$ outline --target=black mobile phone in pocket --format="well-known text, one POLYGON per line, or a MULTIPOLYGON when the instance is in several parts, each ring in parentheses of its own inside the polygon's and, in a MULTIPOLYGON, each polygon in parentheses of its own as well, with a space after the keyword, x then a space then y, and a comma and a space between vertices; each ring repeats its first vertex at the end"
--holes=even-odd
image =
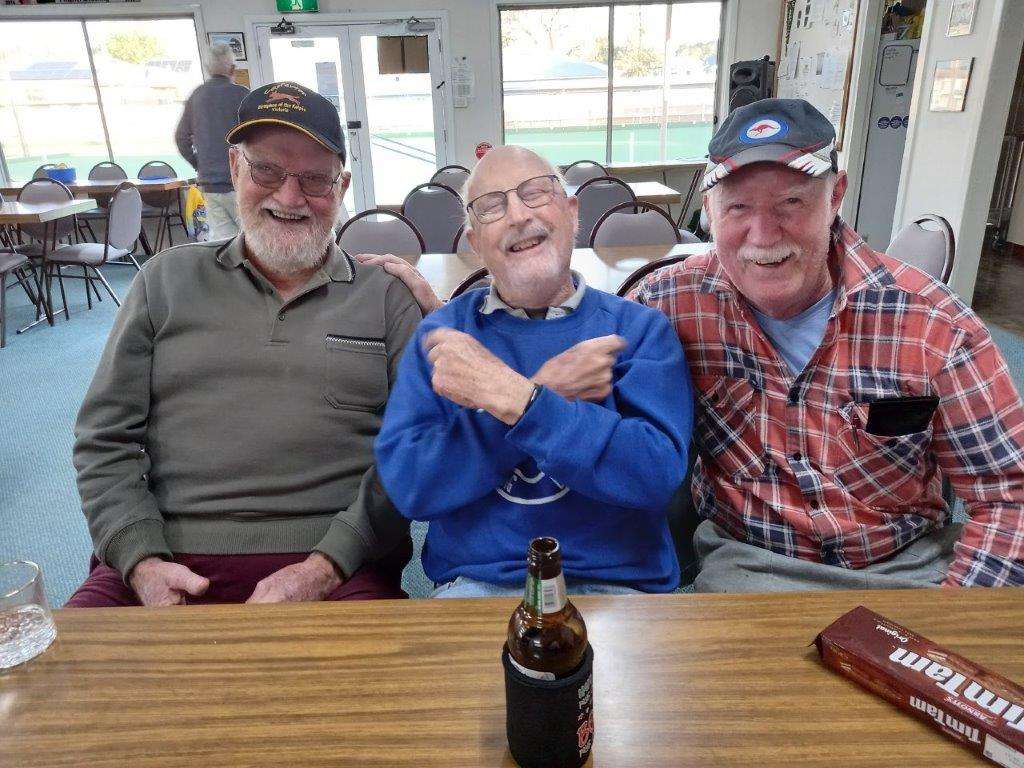
POLYGON ((926 430, 932 419, 939 402, 939 396, 910 396, 881 398, 870 403, 868 407, 868 417, 865 431, 871 434, 881 436, 902 436, 926 430))

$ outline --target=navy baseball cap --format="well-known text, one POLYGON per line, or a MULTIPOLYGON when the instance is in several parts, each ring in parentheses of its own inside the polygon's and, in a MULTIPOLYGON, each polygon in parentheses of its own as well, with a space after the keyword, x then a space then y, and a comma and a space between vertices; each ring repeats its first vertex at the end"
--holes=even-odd
POLYGON ((343 164, 346 159, 345 145, 337 109, 329 100, 318 93, 292 82, 285 81, 265 85, 250 92, 240 103, 238 109, 238 122, 226 135, 227 143, 235 144, 239 143, 250 128, 261 125, 281 125, 300 131, 340 157, 343 164))
POLYGON ((707 191, 732 172, 743 166, 758 162, 778 162, 814 177, 837 170, 835 143, 835 131, 830 121, 810 103, 802 99, 786 99, 770 98, 757 101, 738 108, 732 111, 713 136, 709 144, 709 159, 701 189, 707 191))

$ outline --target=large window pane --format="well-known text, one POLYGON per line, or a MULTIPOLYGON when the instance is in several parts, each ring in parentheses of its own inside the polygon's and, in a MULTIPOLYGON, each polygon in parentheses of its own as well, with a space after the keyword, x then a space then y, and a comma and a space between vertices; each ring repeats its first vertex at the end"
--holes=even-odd
POLYGON ((540 9, 506 9, 501 11, 502 72, 504 104, 505 143, 527 146, 554 163, 570 163, 578 159, 605 160, 608 116, 607 32, 609 11, 607 6, 540 9))
POLYGON ((612 162, 649 162, 702 156, 712 135, 720 16, 720 4, 716 2, 701 3, 676 3, 615 7, 613 69, 612 162))
POLYGON ((192 176, 194 171, 175 149, 173 134, 185 100, 203 80, 193 19, 150 19, 146 20, 107 20, 86 22, 115 161, 133 177, 147 161, 161 160, 170 164, 180 176, 192 176))
POLYGON ((362 67, 375 199, 384 202, 401 201, 410 190, 410 180, 428 181, 437 166, 431 78, 430 72, 392 74, 381 74, 378 53, 381 37, 364 35, 361 40, 362 67))
POLYGON ((43 163, 63 163, 76 168, 83 177, 95 163, 109 159, 80 21, 15 22, 1 21, 0 26, 0 100, 0 143, 3 147, 12 181, 19 182, 30 179, 35 169, 43 163))

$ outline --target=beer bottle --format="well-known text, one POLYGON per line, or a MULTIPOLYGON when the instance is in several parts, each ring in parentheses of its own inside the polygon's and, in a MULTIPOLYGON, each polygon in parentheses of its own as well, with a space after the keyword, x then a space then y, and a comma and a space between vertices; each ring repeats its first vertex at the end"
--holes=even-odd
POLYGON ((582 616, 574 605, 567 599, 559 546, 555 538, 542 537, 531 540, 527 555, 527 573, 524 598, 509 620, 507 644, 512 663, 523 674, 537 679, 554 680, 570 675, 580 666, 588 646, 587 633, 582 616))

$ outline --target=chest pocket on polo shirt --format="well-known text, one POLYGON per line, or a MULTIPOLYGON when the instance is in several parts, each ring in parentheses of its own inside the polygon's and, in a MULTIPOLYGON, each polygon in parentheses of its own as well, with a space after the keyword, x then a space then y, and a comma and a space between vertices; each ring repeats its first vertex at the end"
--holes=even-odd
POLYGON ((700 396, 694 436, 699 449, 714 459, 714 465, 737 480, 760 478, 766 471, 760 417, 762 393, 755 390, 748 380, 717 376, 698 378, 695 382, 700 396))
POLYGON ((864 504, 877 507, 903 506, 915 500, 920 495, 925 474, 922 463, 931 445, 932 427, 930 421, 924 430, 890 436, 869 433, 866 429, 869 413, 869 404, 849 401, 839 409, 840 427, 831 450, 830 459, 837 482, 864 504))
POLYGON ((324 338, 323 388, 324 396, 328 403, 335 408, 366 411, 376 411, 383 407, 388 395, 388 371, 385 339, 339 332, 326 334, 324 338))

